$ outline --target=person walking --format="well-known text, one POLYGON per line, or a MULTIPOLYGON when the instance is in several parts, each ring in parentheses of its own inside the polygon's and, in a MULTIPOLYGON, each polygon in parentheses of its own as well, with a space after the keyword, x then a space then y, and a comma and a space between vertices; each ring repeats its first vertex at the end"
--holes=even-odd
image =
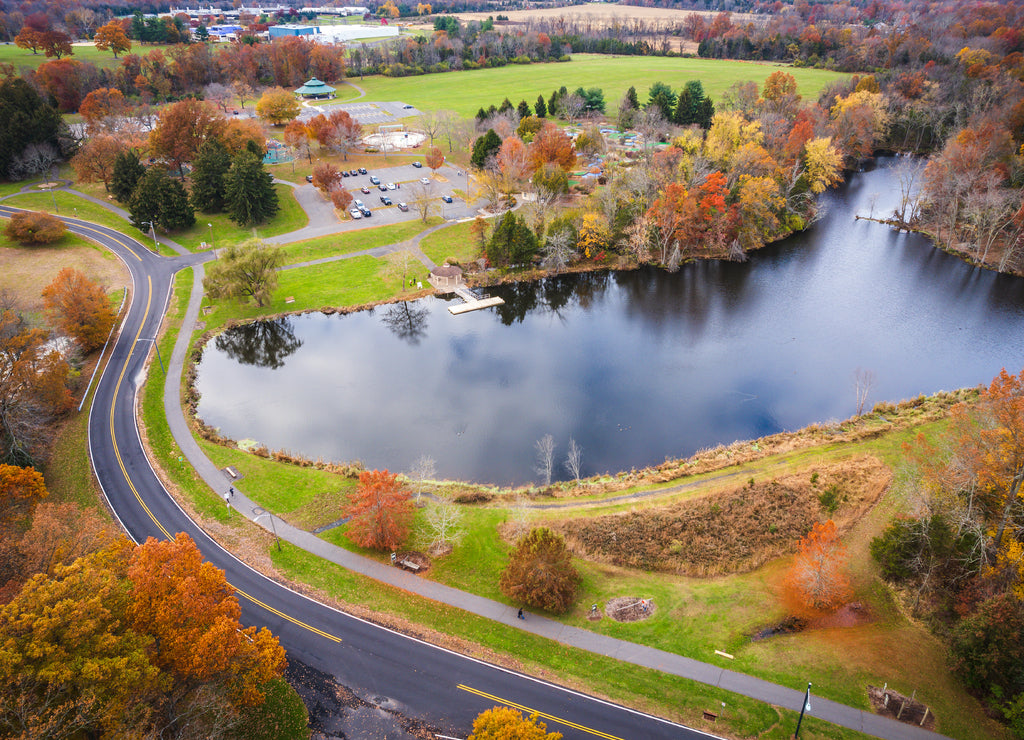
POLYGON ((517 617, 520 619, 525 620, 525 618, 524 613, 522 608, 518 609, 518 613, 517 617))

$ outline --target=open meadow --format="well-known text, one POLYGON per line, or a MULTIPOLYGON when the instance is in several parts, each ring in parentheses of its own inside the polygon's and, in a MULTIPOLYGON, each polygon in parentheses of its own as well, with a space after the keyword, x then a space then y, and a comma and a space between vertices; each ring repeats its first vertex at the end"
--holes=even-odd
POLYGON ((352 81, 366 90, 368 100, 398 100, 424 110, 451 109, 464 116, 473 116, 480 107, 498 106, 506 96, 515 104, 524 99, 532 106, 539 94, 547 98, 563 84, 567 89, 598 87, 603 90, 607 111, 612 117, 619 101, 630 86, 635 87, 640 101, 645 103, 649 87, 659 80, 678 90, 689 80, 700 80, 706 92, 718 103, 724 91, 736 82, 753 81, 761 85, 774 70, 784 69, 796 79, 799 93, 806 99, 815 99, 830 82, 845 77, 843 73, 807 68, 795 68, 780 64, 673 57, 614 56, 576 53, 569 62, 522 65, 400 78, 374 76, 352 81))
MULTIPOLYGON (((53 60, 42 53, 34 54, 29 50, 20 48, 11 43, 0 44, 0 63, 8 63, 13 65, 17 73, 24 68, 37 69, 41 64, 53 60)), ((93 43, 74 43, 73 48, 73 55, 63 58, 81 62, 91 62, 100 67, 116 67, 120 65, 125 55, 121 53, 116 59, 111 51, 99 51, 93 43)), ((159 48, 168 48, 167 45, 149 45, 143 46, 133 41, 133 47, 130 53, 145 55, 152 49, 159 48)))

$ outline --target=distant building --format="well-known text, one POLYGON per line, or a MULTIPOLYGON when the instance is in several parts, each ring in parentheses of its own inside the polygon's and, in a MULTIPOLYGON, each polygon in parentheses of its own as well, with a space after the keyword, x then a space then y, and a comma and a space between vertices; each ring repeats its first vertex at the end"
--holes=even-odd
POLYGON ((288 24, 269 26, 269 37, 272 38, 291 36, 314 36, 320 34, 320 29, 315 26, 288 24))

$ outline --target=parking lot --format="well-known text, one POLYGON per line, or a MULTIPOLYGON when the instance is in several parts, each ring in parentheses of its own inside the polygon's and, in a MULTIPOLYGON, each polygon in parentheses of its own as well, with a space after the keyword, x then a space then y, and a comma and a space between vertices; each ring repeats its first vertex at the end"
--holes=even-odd
POLYGON ((458 219, 474 215, 476 210, 469 207, 464 200, 455 196, 454 189, 466 190, 466 176, 464 171, 453 167, 443 166, 437 170, 438 179, 432 178, 428 167, 417 168, 409 164, 367 170, 367 174, 359 174, 344 178, 342 184, 356 200, 361 200, 373 215, 355 220, 348 216, 343 218, 343 223, 360 228, 376 225, 396 223, 421 218, 415 200, 422 178, 427 178, 431 196, 431 215, 439 215, 446 219, 458 219), (377 184, 371 182, 371 177, 377 178, 382 185, 393 183, 397 188, 380 190, 377 184), (388 206, 381 203, 381 196, 389 197, 393 204, 388 206), (402 212, 397 205, 404 201, 408 206, 408 211, 402 212), (447 203, 442 200, 442 196, 452 196, 453 203, 447 203))

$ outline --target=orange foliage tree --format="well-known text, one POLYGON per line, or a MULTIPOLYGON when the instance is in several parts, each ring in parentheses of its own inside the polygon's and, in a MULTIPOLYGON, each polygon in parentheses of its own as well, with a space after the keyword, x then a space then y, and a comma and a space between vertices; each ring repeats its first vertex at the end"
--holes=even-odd
POLYGON ((66 229, 64 224, 60 219, 45 212, 20 212, 12 214, 5 231, 6 236, 11 239, 27 245, 36 245, 49 244, 57 241, 63 237, 66 229))
POLYGON ((127 145, 115 136, 103 134, 89 138, 72 158, 70 163, 76 174, 78 180, 82 182, 94 182, 99 181, 103 183, 107 192, 109 192, 115 164, 118 155, 127 150, 127 145))
POLYGON ((445 161, 445 157, 442 151, 438 147, 433 147, 428 152, 425 158, 425 162, 432 171, 435 171, 441 167, 445 161))
POLYGON ((541 168, 545 163, 555 163, 563 169, 569 169, 575 165, 576 158, 571 139, 556 124, 549 122, 543 126, 529 146, 528 150, 531 164, 534 171, 541 168))
POLYGON ((63 268, 58 275, 43 291, 44 306, 54 321, 64 333, 76 339, 83 350, 87 352, 99 347, 104 343, 114 323, 115 313, 103 288, 90 280, 81 272, 73 268, 63 268))
POLYGON ((94 42, 97 49, 101 51, 109 50, 113 52, 114 57, 117 58, 118 53, 126 52, 131 50, 132 44, 120 23, 115 20, 112 20, 105 25, 98 28, 94 37, 94 42))
POLYGON ((349 519, 347 536, 359 546, 385 551, 396 549, 408 536, 413 513, 413 507, 409 492, 397 479, 397 474, 389 473, 386 469, 382 471, 374 470, 360 473, 358 489, 342 512, 349 519))
POLYGON ((809 533, 799 543, 799 551, 787 577, 787 585, 802 606, 814 610, 832 610, 842 605, 849 598, 850 589, 844 566, 845 547, 840 540, 834 522, 830 520, 823 524, 815 523, 809 533))
POLYGON ((116 119, 127 114, 130 107, 123 94, 120 90, 103 87, 90 91, 85 97, 79 107, 78 111, 91 131, 103 128, 115 129, 118 123, 116 119))
POLYGON ((172 104, 163 109, 156 124, 149 136, 150 151, 154 156, 164 159, 171 165, 179 169, 179 174, 184 178, 184 163, 189 162, 193 159, 201 144, 212 138, 220 138, 226 127, 226 119, 210 104, 192 99, 187 99, 172 104))
POLYGON ((37 503, 48 495, 42 474, 31 467, 23 467, 12 465, 0 464, 0 526, 4 529, 26 517, 37 503))
POLYGON ((342 175, 338 168, 332 164, 327 162, 319 162, 313 167, 312 174, 312 182, 315 187, 325 194, 327 194, 333 189, 341 184, 342 180, 342 175))
POLYGON ((95 509, 83 507, 71 502, 59 503, 44 502, 37 506, 32 519, 32 525, 21 538, 19 548, 25 560, 24 569, 27 575, 38 573, 53 575, 58 565, 68 565, 79 557, 111 546, 120 536, 114 526, 102 518, 95 509))
POLYGON ((241 609, 234 591, 225 579, 223 571, 205 561, 193 541, 184 533, 179 533, 173 541, 157 541, 151 538, 132 553, 127 572, 132 589, 132 600, 126 612, 134 629, 154 638, 155 654, 152 659, 155 665, 173 674, 186 685, 214 681, 224 686, 233 704, 258 705, 264 701, 263 687, 269 681, 282 675, 285 664, 285 655, 276 638, 265 628, 242 628, 239 620, 241 609))
POLYGON ((468 740, 561 740, 562 734, 558 732, 547 733, 545 723, 539 721, 536 713, 525 718, 516 708, 497 706, 483 712, 474 720, 472 733, 468 740))
POLYGON ((0 390, 0 463, 24 466, 32 465, 45 458, 53 416, 68 409, 72 399, 65 385, 69 366, 59 354, 45 350, 47 334, 41 330, 29 328, 22 317, 10 310, 0 310, 0 390))

